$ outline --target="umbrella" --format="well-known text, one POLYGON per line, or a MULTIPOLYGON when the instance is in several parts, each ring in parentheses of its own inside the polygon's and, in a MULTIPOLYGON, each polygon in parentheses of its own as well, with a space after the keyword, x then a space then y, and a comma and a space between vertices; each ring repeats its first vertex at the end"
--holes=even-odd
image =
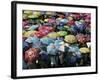
POLYGON ((27 19, 28 17, 28 15, 27 14, 23 14, 22 17, 23 19, 27 19))
POLYGON ((25 52, 25 61, 26 61, 30 64, 37 60, 39 56, 40 49, 36 48, 31 48, 25 52))
POLYGON ((56 33, 60 36, 66 36, 67 34, 67 32, 65 31, 60 31, 56 33))
POLYGON ((50 58, 49 57, 46 51, 41 51, 39 54, 41 55, 41 59, 45 61, 46 61, 50 58))
POLYGON ((71 16, 69 16, 67 17, 69 21, 73 20, 73 17, 71 16))
POLYGON ((81 49, 80 47, 80 52, 84 54, 86 53, 90 53, 90 49, 86 47, 82 47, 81 49))
POLYGON ((28 18, 32 18, 33 19, 38 18, 38 15, 32 15, 34 14, 30 15, 29 14, 28 18))
POLYGON ((76 45, 70 45, 69 48, 69 52, 78 52, 79 51, 79 47, 76 45))
POLYGON ((54 40, 50 38, 46 37, 42 38, 39 40, 44 44, 50 45, 49 44, 54 42, 54 40))
POLYGON ((61 19, 60 22, 66 24, 67 24, 68 20, 64 18, 65 19, 61 19))
POLYGON ((84 24, 82 21, 75 21, 75 24, 78 29, 82 31, 83 30, 86 28, 85 22, 84 24))
POLYGON ((37 11, 33 11, 33 15, 38 16, 38 18, 41 14, 41 12, 37 11))
POLYGON ((53 38, 54 39, 58 37, 59 36, 56 32, 52 32, 47 35, 49 38, 53 38))
POLYGON ((23 36, 24 37, 30 37, 30 35, 35 33, 37 31, 24 31, 23 36))
POLYGON ((28 30, 34 30, 38 28, 40 26, 36 25, 33 25, 29 27, 28 30))
POLYGON ((69 35, 65 36, 65 39, 64 40, 69 43, 73 43, 77 42, 77 40, 75 36, 73 35, 69 35))
POLYGON ((87 40, 84 34, 77 34, 76 37, 78 41, 78 42, 83 43, 87 42, 88 38, 87 40))
POLYGON ((39 38, 35 37, 28 37, 25 41, 29 43, 38 43, 39 42, 39 38))
POLYGON ((60 43, 65 43, 61 40, 55 40, 54 46, 55 44, 56 48, 56 49, 60 50, 59 49, 62 44, 60 43))
POLYGON ((52 55, 56 55, 57 54, 57 50, 54 44, 52 43, 47 46, 47 50, 48 54, 52 55))
POLYGON ((24 14, 28 14, 28 15, 33 13, 33 11, 31 10, 24 10, 23 14, 24 12, 24 14))

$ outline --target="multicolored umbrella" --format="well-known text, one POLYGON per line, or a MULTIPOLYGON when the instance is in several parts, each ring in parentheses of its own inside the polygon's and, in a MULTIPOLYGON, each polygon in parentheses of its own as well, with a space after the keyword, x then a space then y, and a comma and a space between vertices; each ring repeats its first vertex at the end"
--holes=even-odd
POLYGON ((24 58, 27 63, 31 64, 37 60, 39 56, 40 49, 36 48, 31 48, 25 52, 25 58, 24 58))

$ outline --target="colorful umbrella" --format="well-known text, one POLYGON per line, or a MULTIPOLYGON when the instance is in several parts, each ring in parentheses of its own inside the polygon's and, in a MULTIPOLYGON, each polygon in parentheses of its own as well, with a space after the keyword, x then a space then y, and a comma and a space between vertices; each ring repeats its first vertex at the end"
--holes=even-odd
POLYGON ((65 36, 65 39, 64 40, 69 43, 76 43, 77 41, 76 37, 73 35, 69 35, 65 36))
POLYGON ((39 42, 39 38, 35 37, 28 37, 25 41, 29 43, 38 43, 39 42))
POLYGON ((59 36, 56 32, 52 32, 47 35, 49 38, 53 38, 54 39, 58 37, 59 36))
POLYGON ((66 36, 67 35, 67 31, 60 31, 56 33, 60 36, 66 36))
POLYGON ((82 47, 81 49, 80 47, 80 52, 84 54, 86 53, 90 53, 90 49, 86 47, 82 47))
POLYGON ((33 25, 29 27, 28 30, 34 30, 38 28, 40 26, 36 25, 33 25))
POLYGON ((50 45, 49 44, 54 42, 54 40, 50 38, 46 37, 42 38, 39 40, 44 44, 50 45))
POLYGON ((37 31, 25 31, 23 35, 23 37, 30 37, 30 35, 35 33, 37 31))
POLYGON ((24 58, 26 62, 29 62, 27 63, 31 64, 38 59, 39 55, 40 49, 36 48, 31 48, 25 52, 25 58, 24 58))

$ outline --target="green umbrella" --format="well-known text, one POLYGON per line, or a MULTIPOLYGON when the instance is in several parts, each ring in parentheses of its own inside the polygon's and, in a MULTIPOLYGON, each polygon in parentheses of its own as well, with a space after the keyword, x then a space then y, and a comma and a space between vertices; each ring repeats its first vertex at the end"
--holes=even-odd
POLYGON ((66 36, 68 33, 65 31, 60 31, 56 33, 60 36, 66 36))

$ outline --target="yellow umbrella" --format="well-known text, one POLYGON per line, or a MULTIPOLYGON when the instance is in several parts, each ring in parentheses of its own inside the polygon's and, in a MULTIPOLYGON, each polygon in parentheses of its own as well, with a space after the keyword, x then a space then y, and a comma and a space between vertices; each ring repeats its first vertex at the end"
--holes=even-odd
POLYGON ((24 13, 29 15, 30 14, 34 13, 33 12, 32 10, 24 10, 24 13))
POLYGON ((73 35, 69 35, 65 36, 65 39, 64 40, 69 43, 73 43, 77 42, 77 40, 75 36, 73 35))
POLYGON ((25 31, 23 35, 23 37, 30 37, 30 35, 35 33, 37 31, 25 31))
POLYGON ((48 22, 49 19, 44 19, 45 22, 48 22))
POLYGON ((38 18, 38 16, 36 15, 29 15, 28 18, 38 18))
POLYGON ((23 19, 27 19, 28 17, 28 15, 27 14, 23 14, 22 17, 23 19))
POLYGON ((51 38, 57 38, 59 36, 56 32, 52 32, 47 35, 47 36, 51 38))
POLYGON ((38 16, 42 15, 40 14, 42 13, 38 11, 34 11, 33 14, 33 15, 38 16))
POLYGON ((72 16, 68 16, 68 19, 69 21, 74 19, 73 18, 72 16))
POLYGON ((90 49, 86 47, 82 47, 81 49, 80 47, 80 52, 83 53, 90 53, 90 49))

